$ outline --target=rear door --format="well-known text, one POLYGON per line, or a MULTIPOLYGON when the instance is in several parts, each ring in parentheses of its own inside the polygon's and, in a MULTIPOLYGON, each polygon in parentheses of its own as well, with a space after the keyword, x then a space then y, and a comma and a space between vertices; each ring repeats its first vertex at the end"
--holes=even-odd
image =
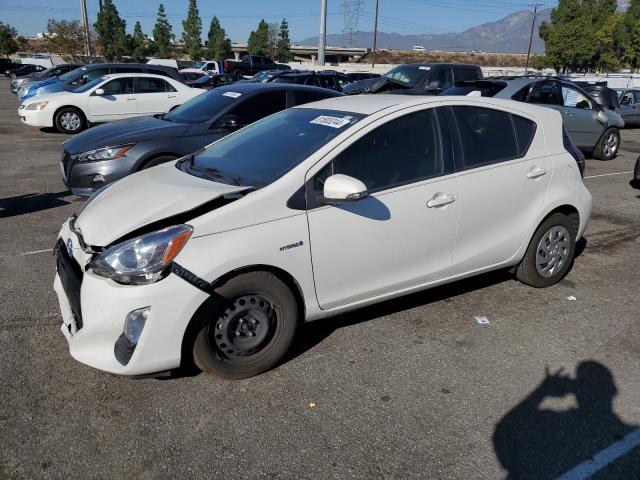
POLYGON ((620 99, 620 113, 624 120, 627 126, 634 125, 640 122, 640 92, 632 90, 625 90, 620 99))
POLYGON ((104 91, 103 95, 90 94, 88 101, 89 109, 89 121, 93 123, 112 121, 138 116, 138 108, 133 91, 133 78, 117 78, 103 84, 101 87, 104 91))
POLYGON ((134 83, 134 90, 135 96, 138 106, 139 115, 151 115, 168 112, 171 107, 175 104, 175 98, 176 94, 175 89, 171 88, 172 91, 168 92, 167 82, 161 78, 149 77, 136 77, 134 83))
POLYGON ((598 111, 595 103, 576 88, 566 83, 562 83, 561 88, 563 103, 562 113, 565 124, 570 135, 576 146, 583 148, 589 149, 593 148, 602 134, 604 127, 597 119, 598 111))
POLYGON ((542 206, 552 173, 552 160, 547 154, 543 132, 538 131, 535 121, 524 114, 514 115, 501 110, 469 106, 453 106, 452 111, 458 128, 459 140, 453 143, 462 149, 456 157, 463 160, 455 163, 460 185, 460 220, 453 260, 453 274, 458 275, 479 271, 508 262, 528 239, 528 233, 542 206))

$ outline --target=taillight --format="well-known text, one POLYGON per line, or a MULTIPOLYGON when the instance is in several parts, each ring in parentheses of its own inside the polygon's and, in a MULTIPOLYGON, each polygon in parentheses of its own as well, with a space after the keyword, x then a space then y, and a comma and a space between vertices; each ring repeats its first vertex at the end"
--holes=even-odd
POLYGON ((565 149, 575 160, 579 168, 582 177, 584 177, 585 163, 585 156, 575 145, 569 136, 566 130, 563 125, 563 144, 565 149))
POLYGON ((225 74, 228 70, 228 60, 225 60, 223 63, 223 67, 225 74))

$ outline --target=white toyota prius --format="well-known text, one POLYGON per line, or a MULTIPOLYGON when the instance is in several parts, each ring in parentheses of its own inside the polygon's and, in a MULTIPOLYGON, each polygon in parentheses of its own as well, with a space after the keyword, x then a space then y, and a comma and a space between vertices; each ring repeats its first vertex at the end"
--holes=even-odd
POLYGON ((54 127, 62 133, 74 134, 83 130, 92 124, 124 119, 139 116, 165 113, 198 95, 202 94, 205 90, 192 88, 171 78, 159 75, 138 73, 126 73, 102 76, 70 92, 65 91, 31 97, 19 106, 18 114, 22 122, 28 125, 39 127, 54 127))
POLYGON ((557 111, 527 104, 476 97, 427 97, 379 95, 334 98, 285 110, 245 128, 185 158, 128 176, 97 193, 63 225, 55 248, 58 272, 54 285, 62 312, 64 333, 72 356, 85 364, 117 374, 138 375, 165 372, 193 361, 203 370, 218 377, 236 379, 256 375, 276 365, 289 348, 299 323, 328 317, 380 301, 496 269, 513 268, 517 279, 534 287, 547 287, 561 280, 573 264, 576 241, 581 238, 590 216, 592 200, 574 158, 563 142, 562 118, 557 111))

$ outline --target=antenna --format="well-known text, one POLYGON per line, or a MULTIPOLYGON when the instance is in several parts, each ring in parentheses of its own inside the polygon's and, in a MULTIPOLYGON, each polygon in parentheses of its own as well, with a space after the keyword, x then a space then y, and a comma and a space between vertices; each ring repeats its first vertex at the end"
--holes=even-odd
POLYGON ((344 20, 343 36, 345 41, 345 46, 349 47, 353 46, 354 41, 354 37, 358 30, 359 17, 364 8, 364 0, 342 0, 341 5, 341 9, 343 14, 344 20))

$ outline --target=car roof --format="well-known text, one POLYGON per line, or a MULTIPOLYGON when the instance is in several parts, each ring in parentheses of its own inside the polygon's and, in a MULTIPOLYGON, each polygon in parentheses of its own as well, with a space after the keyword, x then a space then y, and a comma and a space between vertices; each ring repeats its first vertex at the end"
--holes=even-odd
POLYGON ((457 102, 480 104, 477 106, 500 107, 515 110, 525 111, 533 114, 547 111, 547 108, 536 105, 491 97, 447 96, 412 95, 395 95, 391 94, 375 95, 366 94, 360 95, 344 96, 326 99, 294 107, 292 108, 309 108, 342 111, 366 115, 370 115, 385 109, 397 110, 414 106, 443 103, 459 103, 457 102))
MULTIPOLYGON (((257 83, 247 82, 245 83, 239 82, 221 86, 215 89, 218 91, 231 91, 244 94, 250 94, 254 92, 266 90, 288 90, 292 91, 296 90, 307 91, 320 91, 325 93, 334 91, 328 89, 317 87, 304 85, 285 83, 257 83)), ((333 92, 339 95, 339 92, 333 92)))
POLYGON ((163 75, 138 72, 128 72, 126 73, 121 73, 107 74, 101 77, 105 79, 114 79, 126 77, 140 77, 159 78, 163 79, 172 78, 163 75))
POLYGON ((470 64, 448 63, 411 63, 409 64, 398 65, 401 66, 408 66, 415 67, 428 66, 432 68, 439 67, 458 67, 481 68, 476 65, 470 64))

